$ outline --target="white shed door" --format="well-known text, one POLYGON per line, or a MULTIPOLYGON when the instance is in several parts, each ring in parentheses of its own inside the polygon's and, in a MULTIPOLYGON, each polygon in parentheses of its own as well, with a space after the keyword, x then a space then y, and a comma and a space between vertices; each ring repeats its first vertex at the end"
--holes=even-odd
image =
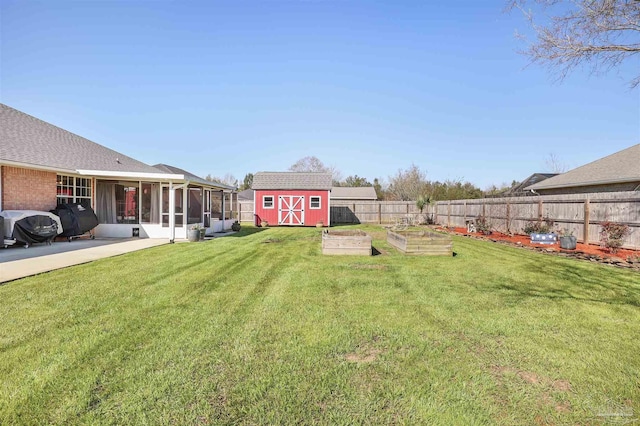
POLYGON ((278 225, 304 225, 304 196, 278 196, 278 225))

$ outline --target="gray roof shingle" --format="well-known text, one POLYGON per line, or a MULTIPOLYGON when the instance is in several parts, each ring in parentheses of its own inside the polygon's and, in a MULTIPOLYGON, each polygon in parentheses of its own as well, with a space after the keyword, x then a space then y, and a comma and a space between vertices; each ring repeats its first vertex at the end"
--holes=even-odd
POLYGON ((159 173, 159 171, 151 166, 53 125, 10 107, 0 103, 0 161, 8 161, 38 167, 44 167, 62 170, 93 170, 122 172, 159 173))
POLYGON ((153 166, 153 167, 164 173, 175 174, 183 174, 186 180, 208 186, 212 186, 232 190, 236 188, 228 185, 213 181, 209 181, 191 173, 185 170, 174 166, 163 164, 157 164, 153 166))
POLYGON ((332 186, 332 175, 329 173, 305 172, 256 172, 253 179, 252 189, 256 190, 273 189, 273 190, 280 189, 285 190, 289 189, 306 190, 331 190, 332 186))
POLYGON ((596 185, 640 181, 640 144, 636 144, 628 148, 567 172, 545 180, 525 188, 535 190, 596 185))
POLYGON ((377 200, 377 195, 374 187, 333 187, 331 193, 331 199, 335 199, 338 200, 343 199, 366 200, 377 200))

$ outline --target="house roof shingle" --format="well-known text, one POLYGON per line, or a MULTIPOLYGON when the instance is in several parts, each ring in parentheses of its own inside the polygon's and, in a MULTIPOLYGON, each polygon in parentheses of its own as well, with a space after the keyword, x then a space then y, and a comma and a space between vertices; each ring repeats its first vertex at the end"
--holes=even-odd
POLYGON ((185 180, 186 180, 208 186, 212 186, 221 188, 225 189, 234 190, 235 188, 231 186, 217 182, 204 179, 185 170, 177 167, 165 164, 157 164, 153 166, 153 167, 164 173, 184 175, 185 180))
POLYGON ((339 200, 342 199, 367 200, 377 200, 377 195, 374 187, 333 187, 331 191, 331 199, 339 200))
POLYGON ((158 169, 65 130, 3 104, 0 103, 0 161, 10 162, 38 167, 43 167, 61 170, 91 170, 138 173, 159 173, 158 169))
POLYGON ((259 172, 254 175, 252 186, 253 190, 275 189, 280 189, 284 190, 288 189, 307 190, 331 190, 332 186, 332 177, 330 173, 304 172, 259 172))
POLYGON ((526 192, 530 192, 526 188, 532 185, 543 181, 550 178, 558 175, 558 173, 534 173, 519 184, 503 192, 500 196, 508 196, 519 195, 526 192))
POLYGON ((628 148, 556 176, 530 186, 524 189, 531 189, 535 190, 610 184, 617 183, 640 181, 640 143, 628 148))

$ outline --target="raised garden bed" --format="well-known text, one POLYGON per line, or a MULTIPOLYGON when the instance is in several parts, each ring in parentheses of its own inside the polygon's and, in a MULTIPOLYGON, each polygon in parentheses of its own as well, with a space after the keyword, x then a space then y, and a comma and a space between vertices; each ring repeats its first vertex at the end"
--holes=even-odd
POLYGON ((387 231, 387 242, 401 251, 406 254, 427 255, 433 255, 452 256, 453 252, 453 244, 451 236, 427 231, 387 231))
POLYGON ((372 253, 371 236, 360 230, 325 230, 322 234, 322 253, 325 255, 365 255, 370 256, 372 253))

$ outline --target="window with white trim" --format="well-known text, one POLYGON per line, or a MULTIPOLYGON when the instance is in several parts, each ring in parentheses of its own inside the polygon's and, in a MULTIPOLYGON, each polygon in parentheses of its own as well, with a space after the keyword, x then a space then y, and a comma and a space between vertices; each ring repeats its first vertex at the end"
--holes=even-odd
POLYGON ((91 207, 92 191, 92 179, 65 175, 57 175, 57 205, 70 203, 79 204, 85 207, 91 207))
POLYGON ((321 197, 319 196, 312 196, 309 198, 310 202, 310 209, 321 209, 321 197))
POLYGON ((265 195, 264 197, 263 195, 263 208, 266 209, 273 209, 274 207, 274 196, 269 196, 265 195))

